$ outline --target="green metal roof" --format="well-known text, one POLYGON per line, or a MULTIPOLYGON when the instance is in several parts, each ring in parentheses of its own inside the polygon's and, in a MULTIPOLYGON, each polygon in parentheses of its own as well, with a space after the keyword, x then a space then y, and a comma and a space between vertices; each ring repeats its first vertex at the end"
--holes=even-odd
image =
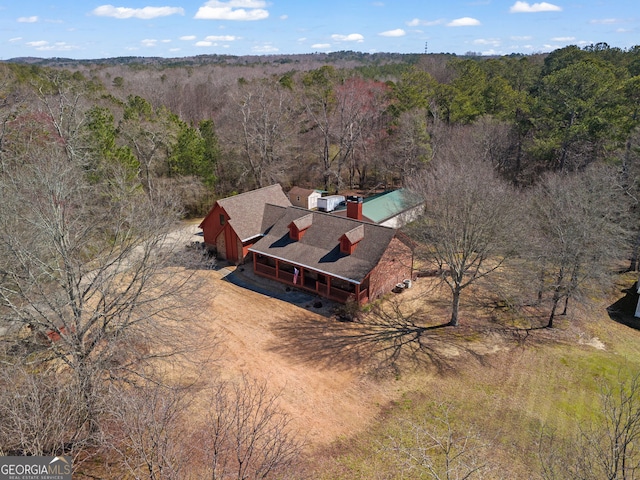
MULTIPOLYGON (((380 223, 420 204, 421 200, 414 196, 404 189, 400 189, 381 193, 363 199, 363 216, 376 223, 380 223)), ((346 209, 341 207, 339 210, 346 209)))

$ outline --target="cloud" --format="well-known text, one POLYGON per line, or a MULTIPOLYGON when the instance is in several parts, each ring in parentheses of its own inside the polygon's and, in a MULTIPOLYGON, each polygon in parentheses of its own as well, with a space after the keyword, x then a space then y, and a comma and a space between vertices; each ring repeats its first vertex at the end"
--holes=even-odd
POLYGON ((143 39, 141 42, 143 46, 148 47, 155 47, 157 44, 158 40, 154 39, 143 39))
POLYGON ((510 13, 534 13, 552 11, 562 11, 562 8, 556 5, 545 2, 530 4, 527 2, 521 1, 517 1, 514 5, 510 7, 510 13))
POLYGON ((398 37, 405 36, 406 32, 402 29, 394 29, 396 30, 391 30, 379 33, 380 36, 391 37, 398 37))
POLYGON ((31 16, 27 17, 19 17, 17 20, 17 22, 22 23, 34 23, 38 21, 38 16, 31 16))
POLYGON ((39 51, 66 51, 75 50, 79 48, 74 45, 69 44, 65 42, 56 42, 52 44, 47 41, 42 40, 38 41, 27 42, 26 45, 34 48, 39 51))
POLYGON ((527 41, 532 40, 532 36, 511 36, 510 39, 516 41, 527 41))
POLYGON ((267 4, 264 0, 231 0, 227 1, 215 0, 210 0, 198 9, 194 19, 217 20, 252 21, 265 19, 269 17, 269 13, 265 8, 267 4))
POLYGON ((209 41, 199 41, 195 43, 196 48, 197 47, 209 47, 213 46, 213 42, 209 41))
POLYGON ((617 19, 613 18, 610 18, 606 19, 595 19, 590 21, 589 23, 592 24, 598 24, 609 25, 614 24, 621 23, 624 21, 617 19))
POLYGON ((278 48, 274 46, 269 44, 264 44, 266 45, 254 46, 252 49, 254 52, 263 54, 274 53, 279 51, 279 49, 278 48))
POLYGON ((456 19, 452 21, 447 24, 448 27, 460 27, 473 26, 477 26, 481 25, 480 21, 476 19, 469 17, 465 17, 457 19, 456 19))
POLYGON ((284 14, 279 17, 281 21, 282 20, 287 20, 289 18, 288 15, 284 14))
POLYGON ((474 44, 479 45, 486 45, 494 47, 498 47, 501 46, 501 41, 498 39, 477 39, 473 41, 474 44))
POLYGON ((555 37, 551 39, 551 40, 555 42, 566 42, 573 41, 577 38, 573 37, 555 37))
POLYGON ((316 49, 327 49, 331 48, 331 44, 325 43, 317 43, 319 44, 315 44, 311 45, 311 48, 316 49))
POLYGON ((417 19, 419 18, 415 18, 405 23, 410 27, 427 26, 435 26, 443 23, 445 22, 441 19, 432 21, 417 19))
POLYGON ((180 15, 184 15, 184 9, 180 7, 171 7, 167 6, 163 7, 148 7, 138 8, 116 7, 112 5, 103 5, 96 8, 92 11, 92 14, 98 16, 111 17, 119 19, 124 19, 135 18, 147 20, 150 19, 178 14, 180 15))
POLYGON ((238 37, 230 35, 213 35, 205 37, 205 41, 217 42, 221 41, 226 42, 231 41, 235 41, 240 39, 240 37, 238 37))
POLYGON ((180 40, 187 41, 192 41, 196 39, 197 37, 194 35, 187 35, 179 37, 180 40))
POLYGON ((24 38, 22 37, 16 37, 9 39, 10 44, 11 43, 14 43, 22 40, 24 38))
POLYGON ((334 34, 330 37, 335 41, 352 41, 356 42, 361 43, 364 41, 364 37, 360 34, 355 33, 347 35, 335 34, 334 34))

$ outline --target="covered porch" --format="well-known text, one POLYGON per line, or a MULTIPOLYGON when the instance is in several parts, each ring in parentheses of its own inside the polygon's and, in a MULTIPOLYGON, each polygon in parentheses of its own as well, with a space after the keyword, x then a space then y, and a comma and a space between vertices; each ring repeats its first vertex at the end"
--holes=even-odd
POLYGON ((296 265, 276 258, 253 252, 253 259, 254 273, 260 276, 288 284, 340 303, 347 303, 350 299, 362 304, 368 302, 368 277, 363 284, 332 276, 327 273, 314 270, 300 265, 296 265))

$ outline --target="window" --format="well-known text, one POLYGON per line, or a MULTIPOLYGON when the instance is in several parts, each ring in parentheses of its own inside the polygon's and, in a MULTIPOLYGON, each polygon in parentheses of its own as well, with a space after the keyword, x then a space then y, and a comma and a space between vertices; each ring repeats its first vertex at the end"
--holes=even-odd
POLYGON ((225 224, 225 218, 224 214, 220 214, 219 217, 219 222, 221 226, 225 224))

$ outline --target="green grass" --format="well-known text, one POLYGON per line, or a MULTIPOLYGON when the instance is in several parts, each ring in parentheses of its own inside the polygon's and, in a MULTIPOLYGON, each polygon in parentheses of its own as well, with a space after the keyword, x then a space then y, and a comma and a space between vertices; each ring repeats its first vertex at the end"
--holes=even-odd
MULTIPOLYGON (((465 432, 471 429, 478 434, 483 443, 489 444, 490 459, 499 466, 488 478, 528 478, 538 470, 537 442, 543 426, 553 429, 559 438, 569 441, 576 435, 578 425, 599 420, 600 413, 599 393, 602 382, 614 384, 621 373, 640 372, 640 332, 612 321, 601 308, 588 322, 564 320, 558 329, 533 331, 522 346, 514 341, 509 350, 486 356, 482 362, 470 357, 459 357, 455 371, 439 375, 422 375, 418 372, 411 372, 413 391, 388 407, 378 421, 366 432, 338 443, 330 456, 330 467, 321 476, 326 479, 391 478, 420 478, 416 470, 409 473, 398 466, 398 458, 387 447, 392 440, 409 446, 415 439, 402 422, 412 422, 436 429, 439 423, 434 413, 438 404, 445 403, 450 406, 450 422, 455 431, 465 432), (605 350, 581 344, 578 339, 595 337, 606 344, 605 350)), ((451 340, 469 341, 469 331, 462 336, 453 331, 451 340)), ((482 341, 472 334, 474 343, 482 341)))

